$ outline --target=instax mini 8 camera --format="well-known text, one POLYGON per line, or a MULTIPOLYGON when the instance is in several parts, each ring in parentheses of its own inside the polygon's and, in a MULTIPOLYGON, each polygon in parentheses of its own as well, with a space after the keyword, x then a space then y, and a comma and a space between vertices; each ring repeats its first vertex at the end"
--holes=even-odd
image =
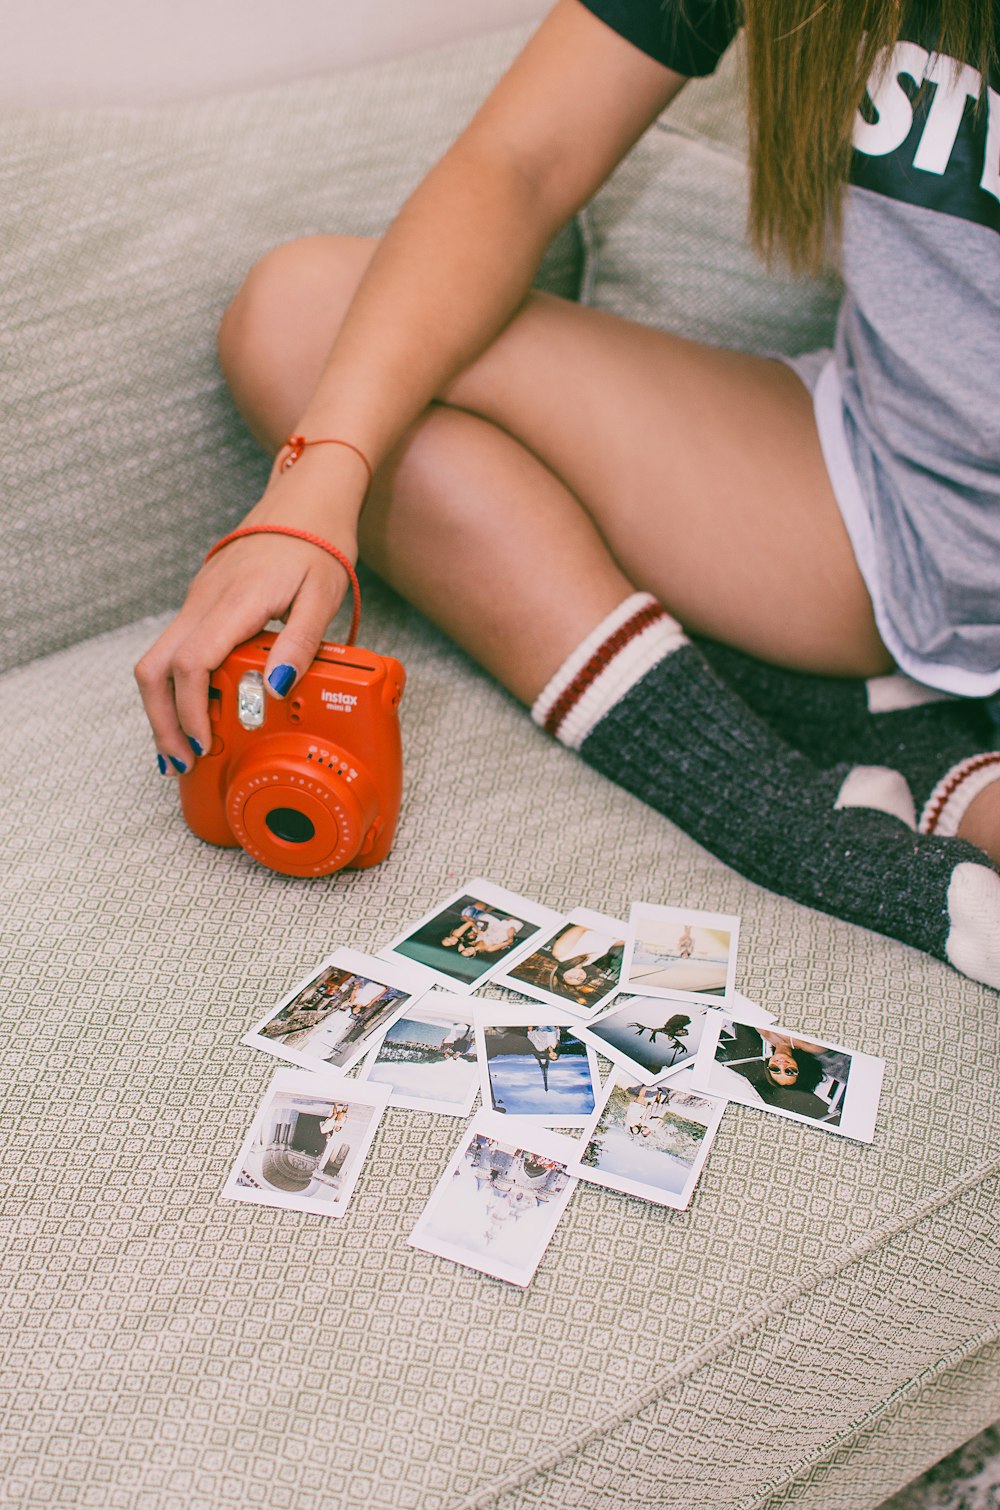
POLYGON ((291 877, 317 877, 344 868, 366 868, 382 862, 391 848, 398 818, 402 784, 401 744, 397 710, 405 683, 405 672, 398 660, 356 647, 323 642, 313 664, 286 699, 272 698, 264 688, 263 671, 275 634, 265 631, 233 650, 211 678, 209 702, 213 734, 212 746, 179 781, 182 811, 189 828, 201 839, 220 846, 242 846, 256 861, 291 877))

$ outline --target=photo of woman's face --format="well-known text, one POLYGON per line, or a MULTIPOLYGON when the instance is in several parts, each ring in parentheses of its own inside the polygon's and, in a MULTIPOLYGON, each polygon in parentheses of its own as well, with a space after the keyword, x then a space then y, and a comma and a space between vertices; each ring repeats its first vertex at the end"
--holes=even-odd
POLYGON ((775 1085, 788 1087, 795 1084, 798 1077, 799 1071, 797 1062, 791 1054, 780 1052, 776 1052, 767 1060, 766 1067, 769 1078, 775 1085))

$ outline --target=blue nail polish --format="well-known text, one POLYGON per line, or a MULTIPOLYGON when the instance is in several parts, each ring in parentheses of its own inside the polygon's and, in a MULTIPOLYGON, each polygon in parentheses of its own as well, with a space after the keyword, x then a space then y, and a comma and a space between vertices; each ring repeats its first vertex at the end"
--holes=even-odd
POLYGON ((188 736, 189 743, 196 756, 201 757, 204 753, 203 748, 200 743, 193 736, 188 736))
POLYGON ((171 755, 169 758, 171 764, 178 773, 182 774, 186 772, 187 768, 186 764, 178 759, 171 755))
POLYGON ((167 765, 165 759, 161 754, 157 753, 156 759, 160 774, 165 776, 167 773, 167 765))
POLYGON ((288 664, 281 664, 273 669, 268 678, 268 684, 277 695, 283 697, 289 690, 295 681, 296 673, 295 668, 288 664))

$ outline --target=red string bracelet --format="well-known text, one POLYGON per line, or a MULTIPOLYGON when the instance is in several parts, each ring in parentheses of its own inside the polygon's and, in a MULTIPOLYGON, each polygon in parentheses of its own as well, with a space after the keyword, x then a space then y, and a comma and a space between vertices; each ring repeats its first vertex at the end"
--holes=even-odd
POLYGON ((287 438, 278 454, 278 465, 280 471, 287 471, 297 462, 306 447, 327 444, 345 447, 355 453, 361 460, 366 470, 370 488, 373 478, 373 467, 362 450, 352 442, 338 438, 322 438, 309 440, 300 435, 292 435, 287 438))
POLYGON ((344 567, 349 579, 353 596, 353 610, 349 634, 345 642, 348 647, 355 644, 360 622, 361 603, 360 598, 360 589, 356 573, 350 560, 335 546, 321 537, 294 527, 275 524, 247 525, 232 531, 214 544, 204 557, 205 564, 225 546, 241 537, 265 533, 280 534, 303 540, 319 547, 334 557, 344 567))

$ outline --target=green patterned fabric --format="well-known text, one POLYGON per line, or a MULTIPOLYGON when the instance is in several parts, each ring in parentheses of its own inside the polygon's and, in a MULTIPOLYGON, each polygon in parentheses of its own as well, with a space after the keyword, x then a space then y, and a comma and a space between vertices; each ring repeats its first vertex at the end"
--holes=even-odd
MULTIPOLYGON (((402 658, 410 676, 402 714, 407 783, 397 845, 385 866, 304 884, 194 840, 180 820, 175 785, 158 777, 130 669, 165 620, 141 615, 172 600, 206 542, 237 515, 261 468, 223 400, 211 356, 211 324, 252 249, 315 223, 296 198, 323 176, 307 164, 283 203, 268 131, 301 144, 323 132, 340 174, 325 191, 367 211, 346 228, 376 228, 448 114, 469 109, 513 44, 505 37, 365 74, 339 127, 355 132, 339 157, 332 111, 346 80, 270 93, 269 128, 242 96, 143 115, 107 113, 3 122, 10 222, 3 257, 13 279, 16 412, 4 411, 6 632, 13 668, 0 677, 5 764, 0 860, 4 902, 0 1005, 4 1088, 0 1503, 14 1510, 672 1510, 866 1510, 1000 1413, 996 995, 906 947, 783 901, 743 880, 538 731, 519 707, 389 591, 366 579, 363 641, 402 658), (292 983, 339 944, 371 951, 475 874, 563 910, 581 904, 621 917, 633 898, 741 914, 740 989, 804 1031, 887 1056, 887 1075, 876 1141, 865 1147, 737 1106, 728 1110, 690 1211, 680 1214, 591 1187, 578 1189, 531 1286, 524 1291, 407 1247, 406 1240, 461 1131, 454 1119, 389 1110, 343 1222, 220 1201, 220 1189, 277 1062, 238 1041, 292 983), (129 181, 149 204, 172 204, 166 256, 162 226, 113 232, 129 181), (406 139, 408 165, 387 180, 390 147, 406 139), (207 127, 227 121, 225 167, 207 127)), ((633 213, 654 277, 660 209, 648 195, 633 213)), ((627 210, 613 183, 614 221, 624 228, 627 210)))

